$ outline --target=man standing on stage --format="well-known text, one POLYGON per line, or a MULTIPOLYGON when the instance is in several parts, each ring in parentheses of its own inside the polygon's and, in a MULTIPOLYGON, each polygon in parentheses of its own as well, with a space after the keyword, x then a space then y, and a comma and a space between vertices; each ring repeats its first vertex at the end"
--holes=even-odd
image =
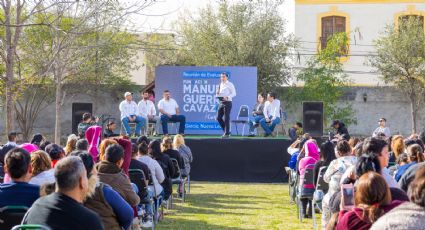
POLYGON ((133 100, 132 93, 128 92, 124 93, 125 100, 120 103, 119 108, 119 109, 121 113, 121 120, 124 127, 127 135, 130 136, 131 134, 131 129, 129 125, 129 121, 130 122, 136 123, 135 134, 133 135, 138 136, 140 136, 141 129, 145 123, 145 119, 140 116, 137 115, 139 114, 137 105, 133 100))
POLYGON ((221 82, 218 89, 217 93, 217 97, 218 97, 220 101, 220 105, 218 110, 217 119, 220 125, 224 132, 222 138, 229 138, 230 134, 230 115, 232 107, 232 98, 236 96, 236 91, 234 85, 230 82, 228 80, 228 74, 226 73, 221 73, 221 82), (224 115, 224 119, 223 121, 223 117, 224 115))
POLYGON ((168 135, 168 122, 170 121, 175 122, 179 122, 179 134, 185 135, 184 134, 186 120, 185 116, 180 114, 179 106, 175 100, 171 98, 171 94, 169 90, 165 90, 163 95, 163 99, 161 99, 158 103, 158 108, 161 115, 160 114, 160 119, 162 123, 163 133, 164 135, 168 135))
POLYGON ((276 125, 280 123, 281 120, 280 115, 280 102, 276 97, 275 93, 270 92, 267 96, 267 100, 264 106, 264 118, 260 121, 260 125, 261 125, 265 132, 264 137, 268 137, 268 136, 272 135, 273 132, 276 125))

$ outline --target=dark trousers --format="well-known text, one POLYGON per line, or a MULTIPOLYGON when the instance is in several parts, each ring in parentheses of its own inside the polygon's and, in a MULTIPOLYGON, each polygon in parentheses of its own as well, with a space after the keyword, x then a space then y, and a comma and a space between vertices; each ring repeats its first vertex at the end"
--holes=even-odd
POLYGON ((221 102, 219 107, 217 116, 217 120, 219 123, 224 132, 225 135, 229 135, 230 133, 230 115, 232 107, 232 102, 230 101, 223 101, 225 102, 221 102), (224 120, 223 118, 224 115, 224 120))
POLYGON ((162 126, 163 130, 163 135, 168 134, 168 122, 170 121, 175 122, 179 122, 179 134, 184 134, 186 119, 184 115, 172 115, 170 119, 167 115, 161 115, 160 119, 161 119, 162 126))

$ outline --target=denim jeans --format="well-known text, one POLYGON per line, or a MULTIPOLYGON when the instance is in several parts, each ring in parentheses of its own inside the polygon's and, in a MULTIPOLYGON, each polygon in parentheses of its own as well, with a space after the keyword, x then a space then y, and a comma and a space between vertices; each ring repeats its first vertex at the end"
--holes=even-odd
MULTIPOLYGON (((133 122, 137 123, 136 124, 135 133, 135 135, 140 135, 141 129, 144 125, 145 124, 145 120, 144 118, 140 116, 136 116, 136 118, 133 122)), ((128 119, 130 118, 126 117, 122 119, 122 122, 123 124, 127 135, 131 135, 131 129, 129 125, 130 120, 128 119)))
POLYGON ((254 123, 259 124, 260 120, 261 120, 265 117, 262 115, 258 115, 256 116, 250 117, 249 122, 249 132, 250 134, 254 134, 254 128, 255 130, 254 123))
POLYGON ((185 128, 186 119, 184 115, 172 115, 171 118, 166 115, 161 115, 160 119, 161 119, 163 131, 163 135, 168 134, 168 123, 169 121, 174 122, 179 122, 179 134, 184 134, 185 128))
MULTIPOLYGON (((145 209, 145 213, 149 215, 152 215, 153 213, 153 211, 151 203, 147 203, 149 204, 145 204, 144 209, 145 209)), ((147 198, 150 199, 154 196, 154 191, 150 188, 148 186, 147 194, 147 198)))
POLYGON ((273 132, 276 125, 280 123, 280 121, 281 121, 279 117, 277 117, 273 120, 270 119, 273 117, 268 118, 271 120, 269 127, 266 122, 266 120, 264 117, 261 121, 260 119, 260 123, 266 134, 269 135, 273 132))

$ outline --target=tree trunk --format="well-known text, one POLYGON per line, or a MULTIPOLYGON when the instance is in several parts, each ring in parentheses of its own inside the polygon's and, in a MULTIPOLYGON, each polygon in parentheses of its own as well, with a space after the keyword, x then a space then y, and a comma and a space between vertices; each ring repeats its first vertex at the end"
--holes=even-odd
POLYGON ((60 145, 61 131, 61 123, 60 125, 61 117, 61 113, 62 95, 62 86, 60 81, 59 80, 56 84, 56 90, 55 109, 55 132, 54 137, 55 143, 60 145))
MULTIPOLYGON (((6 114, 6 133, 12 132, 14 128, 13 109, 14 109, 13 102, 13 59, 12 61, 8 60, 6 63, 6 114)), ((10 59, 8 54, 8 59, 10 59)))
POLYGON ((417 110, 415 102, 416 104, 416 102, 414 98, 415 97, 411 95, 410 97, 411 111, 411 117, 412 129, 412 133, 416 133, 416 124, 417 110))

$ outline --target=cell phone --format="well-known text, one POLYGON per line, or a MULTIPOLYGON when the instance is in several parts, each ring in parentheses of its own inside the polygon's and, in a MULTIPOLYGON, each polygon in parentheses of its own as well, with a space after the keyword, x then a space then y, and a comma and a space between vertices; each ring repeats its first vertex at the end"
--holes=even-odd
POLYGON ((341 185, 341 193, 343 197, 343 206, 345 210, 349 210, 354 207, 354 188, 353 184, 345 184, 341 185))

